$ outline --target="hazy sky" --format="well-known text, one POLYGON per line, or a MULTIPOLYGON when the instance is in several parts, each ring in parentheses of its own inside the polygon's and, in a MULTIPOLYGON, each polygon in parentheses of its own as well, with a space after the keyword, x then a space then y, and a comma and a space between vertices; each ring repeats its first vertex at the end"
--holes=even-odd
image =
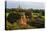
POLYGON ((44 3, 36 2, 28 2, 20 1, 22 2, 18 1, 7 1, 7 8, 15 8, 19 6, 19 4, 21 8, 28 8, 39 9, 44 9, 44 3))

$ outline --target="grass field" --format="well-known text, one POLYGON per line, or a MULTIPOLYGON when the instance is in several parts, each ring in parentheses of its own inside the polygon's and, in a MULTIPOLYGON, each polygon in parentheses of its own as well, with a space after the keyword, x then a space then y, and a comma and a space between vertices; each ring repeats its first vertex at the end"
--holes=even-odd
MULTIPOLYGON (((15 30, 15 29, 20 29, 19 25, 17 24, 17 22, 15 22, 14 24, 9 23, 6 19, 6 27, 8 31, 9 29, 12 29, 15 30)), ((38 28, 34 25, 35 23, 34 22, 35 22, 35 19, 34 19, 35 17, 39 16, 39 13, 32 13, 32 18, 31 19, 33 20, 28 25, 29 28, 32 29, 32 28, 38 28)), ((45 19, 45 16, 41 16, 40 21, 41 21, 41 23, 39 25, 41 24, 42 25, 42 29, 44 27, 44 19, 45 19), (41 23, 43 23, 41 24, 41 23), (43 24, 43 25, 42 24, 43 24)), ((6 18, 9 15, 9 13, 6 13, 6 18)), ((28 29, 28 28, 27 29, 28 29)))

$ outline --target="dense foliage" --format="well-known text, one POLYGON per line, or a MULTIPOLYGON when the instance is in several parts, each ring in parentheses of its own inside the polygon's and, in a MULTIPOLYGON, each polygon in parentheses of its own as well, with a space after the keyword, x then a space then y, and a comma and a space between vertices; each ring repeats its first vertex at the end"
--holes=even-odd
MULTIPOLYGON (((28 25, 29 25, 36 28, 44 28, 44 26, 45 24, 44 23, 45 23, 45 10, 44 9, 20 9, 20 10, 19 9, 6 9, 6 18, 9 18, 10 19, 12 17, 8 16, 10 13, 13 13, 13 12, 26 12, 26 14, 24 15, 29 16, 29 18, 30 20, 29 20, 28 25)), ((19 28, 18 24, 17 23, 16 21, 14 24, 10 24, 10 22, 8 22, 8 19, 6 19, 6 29, 16 29, 17 26, 19 28), (12 27, 12 25, 14 26, 12 27)), ((14 18, 18 19, 17 16, 20 16, 20 15, 16 15, 14 16, 13 14, 13 16, 14 18), (15 16, 16 16, 16 17, 15 16)), ((12 22, 14 22, 11 20, 12 22)))

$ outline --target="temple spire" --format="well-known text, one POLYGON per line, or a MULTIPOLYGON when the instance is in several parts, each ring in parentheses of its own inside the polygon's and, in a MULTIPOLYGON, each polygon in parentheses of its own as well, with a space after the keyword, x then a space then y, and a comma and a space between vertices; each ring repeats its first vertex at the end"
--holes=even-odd
POLYGON ((18 7, 19 9, 20 7, 20 3, 18 7))

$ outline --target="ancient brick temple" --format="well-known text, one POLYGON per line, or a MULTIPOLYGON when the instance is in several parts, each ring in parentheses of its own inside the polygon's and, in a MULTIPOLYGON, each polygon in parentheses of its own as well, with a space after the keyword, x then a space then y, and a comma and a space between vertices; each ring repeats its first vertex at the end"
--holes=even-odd
POLYGON ((30 16, 31 12, 29 11, 27 11, 21 8, 20 9, 20 5, 17 9, 17 13, 21 15, 21 18, 19 20, 18 24, 19 24, 21 28, 25 28, 29 25, 27 23, 29 19, 30 17, 31 19, 31 14, 30 16))
POLYGON ((16 22, 18 19, 18 22, 17 22, 21 29, 22 28, 26 28, 28 26, 29 18, 31 19, 31 10, 24 9, 20 8, 20 5, 17 9, 16 7, 16 10, 12 11, 11 15, 13 15, 8 17, 10 17, 9 20, 11 23, 14 23, 16 19, 16 22), (18 17, 18 15, 19 15, 19 16, 18 17), (20 18, 19 19, 19 17, 20 17, 20 18), (12 19, 12 20, 11 21, 11 19, 12 19))

